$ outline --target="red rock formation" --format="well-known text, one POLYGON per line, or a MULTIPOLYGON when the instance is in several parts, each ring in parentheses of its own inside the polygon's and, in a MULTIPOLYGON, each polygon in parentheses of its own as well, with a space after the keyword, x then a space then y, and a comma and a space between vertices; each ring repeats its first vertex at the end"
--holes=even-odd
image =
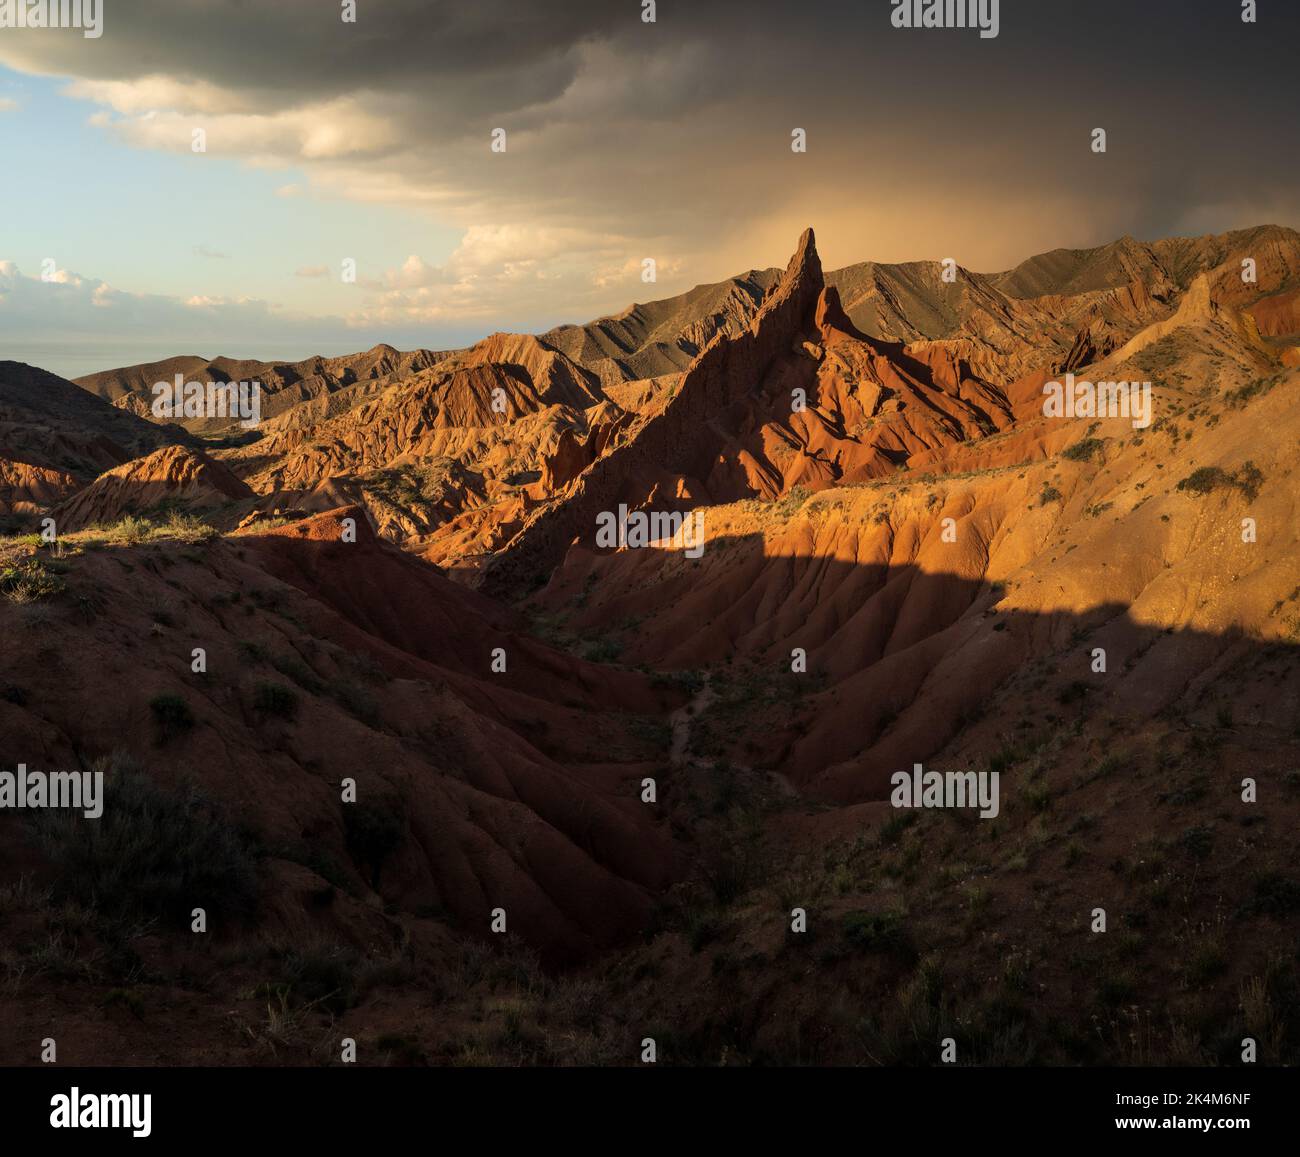
POLYGON ((173 508, 212 511, 228 504, 242 502, 253 497, 251 489, 224 466, 201 452, 173 446, 124 464, 102 475, 55 510, 54 517, 61 533, 72 533, 93 525, 107 525, 118 521, 128 514, 139 514, 166 502, 173 508))

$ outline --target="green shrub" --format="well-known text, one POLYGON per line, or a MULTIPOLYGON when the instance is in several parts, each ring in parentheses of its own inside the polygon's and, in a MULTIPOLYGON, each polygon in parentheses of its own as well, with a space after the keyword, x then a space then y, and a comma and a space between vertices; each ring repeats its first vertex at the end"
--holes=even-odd
POLYGON ((916 959, 916 951, 907 932, 900 913, 891 911, 883 913, 853 912, 845 916, 842 927, 844 939, 851 945, 862 950, 889 955, 908 961, 916 959))
POLYGON ((891 846, 897 843, 907 828, 917 821, 917 812, 909 810, 898 810, 881 824, 877 836, 879 845, 883 847, 891 846))
POLYGON ((240 917, 254 911, 258 891, 257 850, 252 838, 233 824, 192 784, 171 792, 154 783, 128 756, 116 755, 96 762, 92 769, 105 775, 102 815, 94 821, 60 808, 34 811, 29 822, 36 844, 55 869, 54 894, 110 917, 188 923, 193 907, 203 907, 210 917, 240 917))
POLYGON ((1284 379, 1284 375, 1277 375, 1270 378, 1259 378, 1240 388, 1227 392, 1224 396, 1225 401, 1234 408, 1240 408, 1253 398, 1266 394, 1276 385, 1284 379))
POLYGON ((361 959, 353 949, 335 946, 318 946, 290 952, 283 962, 279 980, 282 989, 294 1004, 317 1004, 336 1015, 344 1012, 355 1004, 359 996, 357 982, 361 959))
POLYGON ((154 529, 153 524, 146 519, 132 515, 128 515, 115 524, 98 528, 107 541, 118 544, 133 545, 146 541, 154 529))
POLYGON ((1258 495, 1264 475, 1252 461, 1246 461, 1237 472, 1234 480, 1236 485, 1240 488, 1247 499, 1253 501, 1258 495))
POLYGON ((1232 481, 1231 476, 1218 467, 1200 467, 1189 476, 1178 483, 1176 489, 1202 495, 1207 494, 1216 489, 1230 486, 1232 481))
POLYGON ((144 1002, 139 993, 133 990, 119 987, 110 990, 101 1001, 101 1007, 107 1008, 116 1006, 120 1006, 128 1010, 138 1019, 144 1019, 144 1002))
POLYGON ((1104 449, 1104 440, 1092 437, 1087 437, 1069 447, 1062 452, 1062 457, 1074 461, 1087 461, 1100 456, 1104 449))
POLYGON ((1213 833, 1212 828, 1206 825, 1197 825, 1186 829, 1179 838, 1179 842, 1182 848, 1194 859, 1202 861, 1208 859, 1213 849, 1213 833))
POLYGON ((293 690, 281 684, 262 682, 256 685, 254 693, 254 708, 261 713, 290 719, 296 714, 298 698, 293 690))
POLYGON ((38 559, 28 558, 16 564, 0 568, 0 595, 12 603, 23 604, 54 596, 65 589, 63 582, 38 559))
POLYGON ((621 642, 611 639, 603 639, 585 645, 582 649, 582 657, 593 663, 604 664, 617 662, 623 651, 623 646, 621 642))
POLYGON ((783 518, 789 518, 800 510, 811 496, 811 492, 805 486, 795 486, 785 495, 773 504, 773 513, 783 518))
POLYGON ((1200 467, 1176 485, 1177 491, 1205 495, 1219 489, 1234 488, 1240 489, 1246 498, 1253 501, 1258 495, 1264 475, 1253 462, 1247 461, 1234 474, 1217 467, 1200 467))
POLYGON ((186 701, 177 694, 165 693, 154 697, 149 705, 164 741, 173 737, 194 726, 195 719, 186 701))
POLYGON ((188 544, 202 543, 217 537, 218 531, 199 517, 193 514, 181 512, 172 512, 165 523, 153 532, 153 537, 164 537, 188 544))

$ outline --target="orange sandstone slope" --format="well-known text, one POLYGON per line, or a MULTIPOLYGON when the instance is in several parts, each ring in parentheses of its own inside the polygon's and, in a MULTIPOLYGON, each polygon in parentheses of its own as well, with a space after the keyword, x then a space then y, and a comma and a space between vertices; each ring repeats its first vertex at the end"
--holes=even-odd
POLYGON ((962 750, 973 720, 991 717, 984 739, 1019 726, 1027 704, 1084 699, 1090 717, 1137 723, 1159 711, 1188 717, 1237 676, 1243 708, 1290 735, 1300 690, 1300 544, 1297 540, 1300 492, 1294 448, 1300 443, 1300 373, 1286 368, 1225 295, 1198 274, 1170 317, 1152 324, 1081 377, 1154 381, 1152 423, 1141 427, 1128 418, 1051 418, 1043 413, 1042 374, 1008 390, 1017 417, 1006 430, 971 442, 938 445, 887 478, 848 484, 774 503, 746 500, 706 508, 707 547, 697 561, 669 549, 597 551, 589 530, 573 523, 574 541, 535 603, 572 632, 599 632, 628 662, 675 668, 742 669, 761 691, 758 741, 733 722, 727 757, 780 774, 813 795, 843 803, 883 799, 894 771, 962 750), (1265 679, 1237 669, 1252 651, 1273 649, 1286 660, 1265 679), (1092 670, 1096 648, 1106 651, 1108 675, 1092 670), (796 649, 807 654, 807 673, 791 670, 796 649))
MULTIPOLYGON (((1224 624, 1179 619, 1186 607, 1167 593, 1176 571, 1189 590, 1239 584, 1247 561, 1263 594, 1233 628, 1275 638, 1292 588, 1287 521, 1293 496, 1286 340, 1300 251, 1294 232, 1269 227, 1226 236, 1046 253, 1003 275, 960 275, 954 289, 929 267, 852 267, 826 282, 810 230, 782 275, 743 278, 719 294, 695 294, 540 338, 499 334, 323 416, 308 404, 272 417, 257 442, 218 453, 253 489, 258 510, 314 511, 361 503, 383 536, 504 597, 543 587, 535 606, 614 640, 626 661, 684 669, 742 660, 772 669, 802 648, 816 677, 854 688, 846 703, 871 702, 881 730, 842 728, 831 705, 807 735, 777 735, 764 759, 791 779, 844 799, 875 797, 884 772, 916 739, 899 717, 962 719, 1013 667, 1057 655, 1057 637, 1032 627, 1033 652, 1011 648, 1019 634, 985 616, 987 599, 1055 577, 1063 602, 1021 607, 1028 620, 1097 613, 1089 589, 1125 616, 1158 589, 1154 624, 1211 636, 1224 624), (1067 369, 1081 377, 1154 380, 1155 425, 1137 430, 1125 419, 1049 419, 1042 411, 1042 383, 1067 369), (596 552, 596 515, 629 508, 703 512, 711 545, 698 562, 665 550, 596 552), (1193 519, 1203 503, 1267 503, 1272 549, 1235 557, 1209 550, 1211 525, 1193 519), (656 342, 687 350, 686 319, 693 308, 711 309, 707 342, 681 374, 635 381, 625 375, 671 363, 627 361, 656 342), (879 297, 908 327, 863 311, 879 297), (1257 255, 1255 282, 1240 277, 1244 252, 1257 255), (866 334, 849 313, 898 339, 866 334)), ((369 626, 399 644, 405 630, 391 621, 369 626)), ((929 744, 945 742, 946 730, 929 726, 929 744)), ((334 589, 318 568, 312 589, 334 589)))
POLYGON ((162 507, 181 514, 206 515, 214 525, 234 526, 234 514, 254 496, 252 490, 225 467, 200 451, 172 445, 106 472, 52 511, 60 533, 71 533, 97 525, 108 525, 162 507))
MULTIPOLYGON (((362 502, 385 538, 468 575, 478 570, 605 453, 637 440, 643 426, 662 431, 661 412, 675 410, 682 377, 710 344, 748 333, 783 274, 762 269, 580 326, 562 326, 541 335, 495 334, 464 351, 399 353, 386 345, 352 356, 291 364, 182 357, 81 378, 83 387, 147 417, 150 384, 177 374, 198 379, 258 378, 266 389, 262 429, 211 449, 257 492, 259 514, 326 510, 343 503, 362 502)), ((1043 253, 1004 273, 981 274, 936 262, 850 265, 823 278, 844 307, 799 320, 801 356, 768 359, 761 391, 709 419, 719 425, 718 459, 645 476, 643 484, 686 502, 771 494, 863 478, 944 451, 951 438, 981 438, 1005 426, 1006 403, 1042 384, 1039 375, 1094 364, 1179 310, 1198 275, 1227 309, 1254 308, 1261 316, 1244 315, 1283 362, 1300 363, 1300 349, 1288 334, 1288 287, 1300 270, 1300 240, 1294 231, 1268 226, 1219 236, 1147 242, 1127 238, 1097 249, 1043 253), (788 404, 791 390, 804 389, 809 408, 793 413, 788 404), (1246 256, 1256 263, 1254 283, 1240 278, 1246 256)), ((227 433, 228 423, 188 422, 204 434, 227 433)))
POLYGON ((883 475, 918 451, 994 433, 1010 423, 1010 405, 997 387, 974 376, 960 359, 938 346, 917 353, 862 335, 843 313, 836 290, 826 287, 812 231, 808 229, 782 278, 773 286, 749 328, 733 338, 719 332, 685 372, 675 393, 658 409, 625 432, 554 499, 529 516, 522 529, 490 563, 484 580, 488 589, 503 593, 544 575, 559 564, 570 542, 591 534, 599 511, 656 504, 679 509, 751 497, 775 498, 798 486, 820 488, 883 475))

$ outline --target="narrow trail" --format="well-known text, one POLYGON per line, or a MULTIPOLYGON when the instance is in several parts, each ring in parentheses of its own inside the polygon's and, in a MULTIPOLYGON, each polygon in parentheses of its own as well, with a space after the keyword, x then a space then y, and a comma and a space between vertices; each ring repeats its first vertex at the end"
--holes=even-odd
POLYGON ((691 700, 670 715, 672 734, 670 749, 670 765, 675 768, 686 766, 707 769, 713 767, 713 761, 690 756, 689 751, 692 724, 695 718, 699 717, 717 697, 711 682, 711 675, 705 672, 703 685, 691 700))
MULTIPOLYGON (((689 754, 692 725, 719 696, 713 686, 710 673, 705 672, 703 685, 691 700, 669 716, 672 735, 669 754, 671 766, 676 769, 685 768, 707 771, 715 767, 715 760, 689 754)), ((780 794, 790 797, 796 797, 800 794, 788 778, 776 771, 767 771, 767 777, 780 794)), ((731 764, 735 770, 751 774, 754 770, 746 764, 731 764)))

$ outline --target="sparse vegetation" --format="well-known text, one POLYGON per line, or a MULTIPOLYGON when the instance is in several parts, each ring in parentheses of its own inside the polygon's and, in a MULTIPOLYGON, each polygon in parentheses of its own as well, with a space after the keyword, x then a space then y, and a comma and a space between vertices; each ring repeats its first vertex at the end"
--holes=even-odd
MULTIPOLYGON (((1300 882, 1290 856, 1300 799, 1293 693, 1300 589, 1261 570, 1288 564, 1286 527, 1272 526, 1267 550, 1240 550, 1222 504, 1263 494, 1264 471, 1236 457, 1259 428, 1223 407, 1218 391, 1258 371, 1243 364, 1207 365, 1191 325, 1134 359, 1161 369, 1160 421, 1144 442, 1114 421, 1025 427, 993 384, 1000 349, 976 343, 952 386, 913 399, 937 352, 911 349, 907 375, 873 375, 840 337, 794 374, 755 374, 737 414, 762 423, 793 383, 818 384, 816 424, 728 431, 729 413, 677 462, 643 464, 662 494, 750 492, 760 475, 856 481, 719 505, 705 558, 587 552, 569 510, 613 493, 600 465, 566 496, 534 487, 538 449, 569 425, 592 447, 629 445, 661 406, 664 379, 613 383, 595 421, 563 381, 538 411, 463 430, 440 424, 399 458, 473 438, 479 459, 431 459, 365 473, 386 455, 382 420, 353 445, 334 421, 347 405, 405 394, 376 376, 314 397, 237 468, 258 486, 296 493, 319 453, 344 503, 363 494, 381 534, 411 551, 341 548, 320 533, 192 546, 217 532, 190 513, 154 508, 48 547, 36 535, 0 544, 0 610, 15 642, 0 673, 0 719, 30 751, 84 765, 121 717, 124 741, 168 758, 166 768, 115 758, 103 822, 50 814, 10 820, 33 845, 11 859, 34 877, 0 881, 0 990, 30 996, 37 975, 56 1020, 77 1001, 132 1050, 194 1017, 199 1047, 261 1063, 335 1063, 345 1033, 371 1064, 623 1064, 649 1034, 669 1065, 935 1064, 949 1036, 962 1064, 1239 1064, 1242 1033, 1255 1034, 1264 1064, 1300 1064, 1300 882), (1002 778, 996 823, 972 806, 889 808, 887 776, 911 763, 1002 778), (482 623, 530 640, 507 680, 491 673, 489 647, 465 642, 482 623), (274 840, 266 848, 188 781, 205 774, 274 840), (538 593, 492 610, 486 597, 516 564, 538 593), (534 568, 528 536, 540 525, 558 560, 534 568), (933 533, 940 510, 962 522, 955 553, 933 533), (59 702, 57 683, 85 692, 96 664, 115 684, 59 702), (486 934, 495 904, 509 904, 510 936, 486 934), (828 388, 838 357, 853 371, 857 389, 828 388), (213 936, 188 932, 194 907, 208 909, 213 936), (208 647, 210 671, 186 670, 191 645, 208 647), (1243 776, 1257 780, 1261 807, 1239 805, 1243 776), (522 524, 527 550, 491 557, 522 524), (550 654, 542 644, 618 668, 616 672, 550 654), (1080 439, 1045 460, 1040 439, 1080 439), (948 473, 1032 452, 1035 461, 948 473), (1107 935, 1089 929, 1094 905, 1106 906, 1107 935), (341 778, 356 775, 358 798, 337 799, 341 778), (734 469, 742 443, 765 460, 734 469), (685 482, 659 470, 709 468, 685 482), (654 671, 655 657, 700 669, 654 671), (423 566, 438 558, 463 587, 423 566), (264 874, 270 904, 254 926, 264 874)), ((410 402, 447 419, 463 403, 460 368, 416 378, 410 402)), ((1098 357, 1122 340, 1124 293, 1109 294, 1098 357)), ((1264 441, 1254 452, 1284 498, 1288 464, 1264 441)), ((1044 340, 1057 345, 1082 314, 1063 310, 1044 340)), ((239 500, 212 517, 231 526, 253 503, 239 500)), ((1266 392, 1258 382, 1226 395, 1230 407, 1266 392)), ((892 336, 870 351, 877 369, 895 353, 892 336)), ((247 523, 255 534, 289 515, 247 523)))
POLYGON ((1104 441, 1094 437, 1087 437, 1062 451, 1062 457, 1074 461, 1089 461, 1101 456, 1104 452, 1104 441))
POLYGON ((1234 408, 1244 407, 1247 403, 1256 398, 1265 395, 1284 380, 1285 374, 1276 374, 1271 376, 1258 378, 1244 386, 1227 392, 1224 396, 1226 402, 1234 408))
POLYGON ((367 493, 378 497, 402 510, 408 510, 435 505, 445 499, 459 466, 453 458, 442 457, 416 465, 402 465, 372 472, 364 477, 362 485, 367 493))
POLYGON ((86 822, 80 814, 56 809, 32 811, 29 821, 37 845, 54 868, 56 894, 117 920, 155 919, 173 923, 187 923, 195 906, 233 920, 252 912, 258 893, 257 844, 191 784, 172 791, 160 786, 126 755, 115 755, 95 763, 93 770, 105 774, 103 813, 95 822, 86 822))
POLYGON ((788 519, 800 511, 812 495, 808 489, 802 486, 795 486, 785 495, 773 503, 772 512, 775 516, 784 519, 788 519))
POLYGON ((1201 467, 1178 483, 1176 489, 1199 495, 1205 495, 1221 489, 1237 488, 1250 500, 1254 500, 1258 495, 1264 476, 1254 463, 1247 461, 1236 472, 1229 472, 1219 467, 1201 467))
POLYGON ((895 911, 881 913, 855 912, 847 914, 843 921, 843 936, 846 943, 856 949, 893 955, 907 962, 916 958, 916 951, 906 930, 903 914, 895 911))
POLYGON ((193 727, 195 722, 193 714, 185 700, 180 696, 173 693, 163 693, 151 699, 149 706, 162 738, 165 741, 172 738, 193 727))
POLYGON ((255 686, 253 703, 256 710, 265 715, 290 719, 297 713, 298 697, 292 689, 282 684, 266 682, 260 682, 255 686))
POLYGON ((51 569, 49 565, 34 556, 15 564, 0 567, 0 596, 13 604, 26 604, 53 597, 65 590, 65 584, 51 569))

